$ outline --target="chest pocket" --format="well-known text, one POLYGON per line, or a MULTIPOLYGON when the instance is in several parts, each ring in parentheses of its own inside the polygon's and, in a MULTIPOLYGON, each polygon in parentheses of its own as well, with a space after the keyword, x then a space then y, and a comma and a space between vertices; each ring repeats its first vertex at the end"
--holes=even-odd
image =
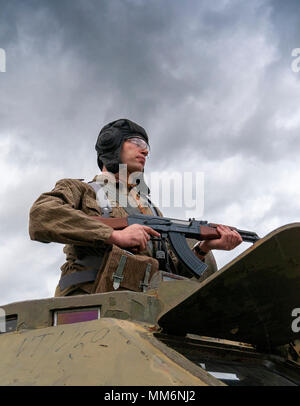
POLYGON ((97 202, 92 196, 86 195, 88 196, 84 196, 82 200, 82 210, 88 215, 102 215, 102 213, 101 209, 97 203, 97 202))

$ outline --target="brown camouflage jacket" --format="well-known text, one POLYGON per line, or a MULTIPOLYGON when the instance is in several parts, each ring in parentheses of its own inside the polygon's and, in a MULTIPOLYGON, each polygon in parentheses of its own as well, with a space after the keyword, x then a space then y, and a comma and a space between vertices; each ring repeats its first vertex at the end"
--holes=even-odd
MULTIPOLYGON (((90 216, 101 216, 102 212, 96 200, 96 194, 93 188, 89 184, 77 179, 62 179, 57 182, 53 190, 42 194, 34 203, 30 211, 29 232, 31 239, 43 242, 54 242, 65 244, 64 251, 66 255, 66 261, 61 268, 61 277, 71 273, 83 270, 83 266, 74 262, 89 255, 103 255, 109 246, 104 242, 110 237, 113 230, 112 228, 102 223, 95 220, 90 216)), ((65 296, 70 294, 79 288, 84 293, 91 293, 93 282, 89 282, 69 287, 62 291, 58 285, 55 292, 55 296, 65 296)), ((205 260, 209 267, 200 280, 202 280, 217 269, 215 261, 212 254, 209 254, 205 260)), ((114 202, 116 207, 112 207, 111 217, 125 217, 128 215, 124 208, 119 206, 118 202, 114 202)), ((177 273, 182 274, 187 272, 170 249, 169 251, 170 256, 177 273)), ((153 252, 148 248, 140 254, 152 256, 153 252)), ((145 214, 153 215, 153 211, 149 207, 145 207, 145 214)), ((195 241, 189 240, 190 247, 195 241)), ((135 194, 131 195, 131 190, 128 195, 135 198, 135 194)), ((157 208, 159 215, 162 215, 160 211, 157 208)))

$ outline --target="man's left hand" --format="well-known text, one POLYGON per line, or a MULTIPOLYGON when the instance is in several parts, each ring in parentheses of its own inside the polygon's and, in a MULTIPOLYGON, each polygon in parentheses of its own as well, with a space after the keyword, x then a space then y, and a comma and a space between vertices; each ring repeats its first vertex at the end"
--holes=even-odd
POLYGON ((236 247, 242 242, 242 238, 238 232, 234 230, 232 230, 228 227, 223 225, 218 225, 216 229, 220 235, 220 239, 208 240, 202 241, 199 245, 202 251, 207 252, 213 249, 220 250, 224 250, 228 251, 233 249, 236 247))

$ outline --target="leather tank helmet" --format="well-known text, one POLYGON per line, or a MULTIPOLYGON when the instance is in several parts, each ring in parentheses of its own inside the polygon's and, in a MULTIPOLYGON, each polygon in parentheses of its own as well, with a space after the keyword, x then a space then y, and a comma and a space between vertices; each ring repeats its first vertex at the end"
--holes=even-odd
POLYGON ((123 143, 127 139, 135 137, 141 137, 148 143, 148 136, 145 130, 137 124, 127 119, 118 119, 118 120, 111 122, 103 127, 100 132, 95 147, 97 154, 98 167, 102 170, 104 165, 108 171, 115 174, 115 173, 119 172, 119 164, 122 163, 120 159, 120 154, 123 143))

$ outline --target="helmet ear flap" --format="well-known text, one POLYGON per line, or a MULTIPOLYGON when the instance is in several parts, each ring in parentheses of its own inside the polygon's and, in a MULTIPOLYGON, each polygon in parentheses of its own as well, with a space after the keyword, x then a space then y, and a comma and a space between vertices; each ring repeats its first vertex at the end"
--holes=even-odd
POLYGON ((101 171, 103 170, 103 165, 104 167, 103 163, 100 158, 99 154, 98 153, 97 162, 97 163, 101 171))

